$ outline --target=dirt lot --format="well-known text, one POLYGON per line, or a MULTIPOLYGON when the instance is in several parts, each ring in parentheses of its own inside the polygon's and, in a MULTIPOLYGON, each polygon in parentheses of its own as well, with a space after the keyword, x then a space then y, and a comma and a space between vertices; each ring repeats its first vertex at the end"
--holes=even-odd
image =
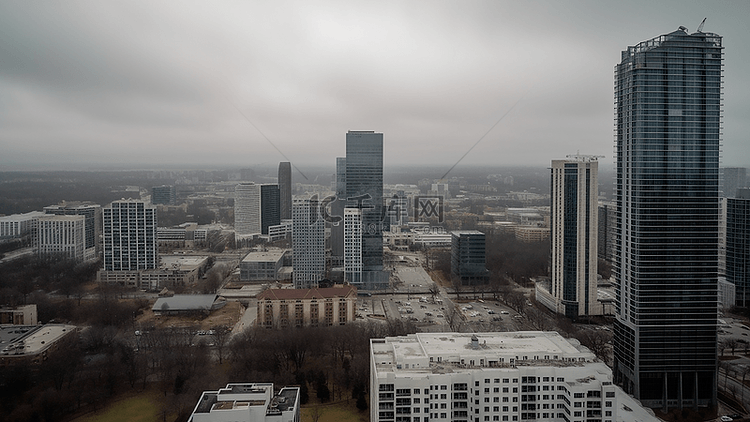
POLYGON ((167 328, 178 327, 176 328, 192 327, 196 329, 207 330, 217 326, 225 325, 231 329, 237 323, 245 309, 238 301, 228 301, 226 305, 222 308, 213 312, 209 315, 197 314, 181 316, 156 316, 150 308, 136 319, 136 326, 140 327, 167 328))

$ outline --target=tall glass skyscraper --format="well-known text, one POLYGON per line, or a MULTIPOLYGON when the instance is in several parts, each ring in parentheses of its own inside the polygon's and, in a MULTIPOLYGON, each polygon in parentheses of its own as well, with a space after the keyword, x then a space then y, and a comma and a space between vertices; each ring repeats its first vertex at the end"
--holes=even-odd
POLYGON ((278 169, 278 184, 280 195, 280 219, 291 219, 292 217, 291 213, 292 201, 292 190, 291 182, 292 184, 291 163, 289 162, 280 162, 278 169))
POLYGON ((388 275, 383 270, 383 258, 382 231, 388 229, 388 225, 383 204, 383 134, 372 131, 349 131, 346 136, 345 187, 346 191, 347 207, 362 209, 362 281, 356 284, 358 288, 367 289, 374 289, 385 288, 388 283, 388 275))
POLYGON ((621 63, 615 67, 616 142, 616 245, 614 271, 617 297, 614 348, 615 381, 647 406, 666 408, 717 405, 717 283, 718 207, 718 179, 722 66, 722 39, 720 35, 698 32, 690 35, 683 26, 676 31, 642 42, 623 51, 621 63))

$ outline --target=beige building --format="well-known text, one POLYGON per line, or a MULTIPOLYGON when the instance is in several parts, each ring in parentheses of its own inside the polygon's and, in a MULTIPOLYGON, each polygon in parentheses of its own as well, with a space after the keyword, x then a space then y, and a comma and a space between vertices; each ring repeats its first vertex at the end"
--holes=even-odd
POLYGON ((268 328, 280 328, 310 326, 323 326, 342 325, 354 321, 357 296, 357 289, 349 285, 338 285, 329 288, 293 289, 269 289, 264 291, 257 296, 257 314, 256 325, 268 328))
POLYGON ((13 308, 0 308, 0 324, 5 325, 26 325, 33 326, 38 324, 37 316, 37 304, 29 304, 31 305, 20 306, 13 308))

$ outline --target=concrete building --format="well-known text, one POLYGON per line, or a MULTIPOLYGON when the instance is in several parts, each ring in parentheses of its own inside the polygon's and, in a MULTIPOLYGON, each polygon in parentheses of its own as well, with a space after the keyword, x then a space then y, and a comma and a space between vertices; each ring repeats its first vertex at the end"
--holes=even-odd
POLYGON ((486 268, 486 241, 484 233, 474 230, 465 230, 451 232, 451 277, 457 280, 464 286, 489 283, 489 272, 486 268))
POLYGON ((38 321, 37 316, 37 304, 30 304, 11 308, 0 308, 0 325, 25 325, 32 326, 37 325, 38 321))
MULTIPOLYGON (((85 217, 81 215, 45 215, 38 218, 37 239, 37 256, 41 259, 52 259, 61 258, 78 262, 82 262, 86 258, 85 237, 85 217)), ((93 253, 94 248, 90 249, 93 253)))
POLYGON ((388 286, 389 276, 383 267, 383 247, 382 232, 389 229, 389 224, 383 205, 383 134, 372 131, 349 131, 346 135, 346 191, 347 207, 362 209, 362 276, 361 281, 357 286, 361 289, 381 289, 388 286))
POLYGON ((126 200, 114 201, 103 209, 103 243, 104 271, 134 271, 152 269, 156 269, 158 265, 157 219, 156 208, 142 201, 130 199, 126 200))
POLYGON ((174 227, 157 227, 157 238, 160 246, 184 247, 191 248, 206 241, 208 236, 208 229, 204 228, 199 228, 197 223, 184 223, 174 227))
POLYGON ((174 185, 164 185, 152 187, 151 203, 155 205, 176 205, 176 190, 174 185))
POLYGON ((276 281, 281 279, 280 271, 283 265, 284 257, 291 251, 284 249, 271 249, 266 251, 250 252, 240 261, 240 281, 246 282, 255 281, 276 281))
POLYGON ((16 325, 0 327, 0 344, 2 344, 0 351, 0 367, 14 365, 37 365, 43 363, 50 354, 54 353, 65 338, 76 331, 76 327, 72 325, 56 324, 45 324, 47 325, 21 326, 16 325))
POLYGON ((592 156, 575 156, 567 160, 553 160, 551 167, 551 265, 550 269, 551 281, 550 293, 554 300, 555 305, 553 311, 571 318, 601 314, 602 310, 597 301, 597 285, 598 191, 598 165, 597 158, 592 156))
POLYGON ((647 406, 665 409, 706 406, 712 407, 717 405, 717 276, 719 172, 723 39, 718 34, 699 32, 689 34, 683 26, 676 31, 644 41, 622 52, 621 61, 615 68, 616 150, 615 197, 617 207, 616 250, 613 272, 618 298, 614 328, 614 380, 647 406))
POLYGON ((279 201, 279 212, 281 220, 291 220, 292 194, 292 171, 290 162, 279 162, 278 173, 279 201))
POLYGON ((137 284, 140 289, 151 291, 157 291, 166 287, 172 289, 176 287, 182 287, 196 284, 205 273, 208 266, 208 256, 165 255, 160 258, 160 264, 158 269, 146 270, 138 272, 138 279, 137 284))
POLYGON ((735 286, 735 306, 750 307, 750 189, 742 188, 737 190, 737 197, 726 198, 726 280, 735 286))
POLYGON ((64 202, 57 205, 43 207, 44 214, 63 215, 81 215, 85 217, 84 237, 85 241, 85 260, 96 259, 101 251, 101 240, 102 229, 101 225, 102 217, 102 210, 101 206, 97 204, 73 202, 64 202))
POLYGON ((281 220, 280 224, 274 225, 268 227, 268 237, 269 241, 273 242, 286 239, 290 239, 292 233, 293 227, 293 223, 291 219, 287 220, 281 220))
POLYGON ((7 216, 0 216, 0 242, 26 238, 31 246, 36 239, 36 231, 38 218, 45 214, 42 212, 35 211, 23 214, 15 214, 7 216))
POLYGON ((280 224, 280 197, 278 185, 272 185, 268 184, 260 185, 252 183, 239 183, 235 189, 235 202, 234 206, 235 218, 235 232, 238 239, 244 239, 262 235, 268 235, 268 230, 269 226, 275 226, 280 224))
POLYGON ((275 394, 273 383, 231 383, 216 391, 205 391, 201 396, 188 421, 195 422, 300 422, 300 387, 284 387, 275 394))
POLYGON ((293 281, 296 288, 306 288, 317 287, 318 283, 325 277, 325 226, 320 209, 320 204, 316 195, 311 198, 294 198, 292 210, 293 227, 292 234, 293 264, 293 281))
POLYGON ((356 314, 357 289, 350 285, 337 285, 329 288, 295 289, 268 289, 260 293, 257 297, 257 314, 256 325, 268 328, 282 328, 310 326, 314 327, 323 326, 344 325, 355 320, 356 314))
POLYGON ((555 332, 504 332, 500 333, 421 333, 370 340, 370 422, 433 422, 444 421, 459 422, 535 420, 569 422, 600 421, 604 422, 627 421, 658 421, 651 411, 642 407, 613 383, 611 370, 576 340, 566 340, 555 332))
POLYGON ((361 285, 363 268, 362 259, 362 210, 355 208, 344 208, 344 277, 345 281, 357 286, 361 285))

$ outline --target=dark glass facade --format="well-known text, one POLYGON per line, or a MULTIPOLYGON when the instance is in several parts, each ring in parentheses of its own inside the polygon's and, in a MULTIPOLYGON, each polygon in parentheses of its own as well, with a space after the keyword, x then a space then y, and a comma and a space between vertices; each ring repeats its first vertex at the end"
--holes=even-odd
POLYGON ((370 289, 377 289, 386 287, 388 282, 388 276, 383 270, 383 257, 382 232, 389 229, 383 204, 383 134, 372 131, 348 131, 346 137, 346 145, 345 180, 347 207, 363 209, 362 222, 362 263, 363 267, 362 282, 357 288, 370 289))
POLYGON ((726 239, 726 280, 735 285, 735 306, 750 307, 750 189, 739 189, 738 198, 727 198, 726 239))
POLYGON ((614 346, 615 381, 647 406, 666 408, 716 405, 717 320, 718 180, 722 59, 722 37, 709 33, 688 33, 682 29, 645 41, 622 52, 622 61, 615 69, 616 142, 616 240, 614 269, 617 299, 614 346))
POLYGON ((291 208, 292 206, 292 185, 291 162, 280 162, 278 169, 278 183, 280 199, 280 219, 292 219, 292 214, 291 208))
POLYGON ((260 185, 261 211, 261 233, 267 235, 268 233, 268 226, 280 225, 280 190, 278 185, 266 184, 268 185, 260 185))
POLYGON ((489 280, 489 273, 486 267, 486 238, 484 233, 474 230, 452 231, 451 242, 451 275, 459 280, 463 286, 486 284, 489 280))

